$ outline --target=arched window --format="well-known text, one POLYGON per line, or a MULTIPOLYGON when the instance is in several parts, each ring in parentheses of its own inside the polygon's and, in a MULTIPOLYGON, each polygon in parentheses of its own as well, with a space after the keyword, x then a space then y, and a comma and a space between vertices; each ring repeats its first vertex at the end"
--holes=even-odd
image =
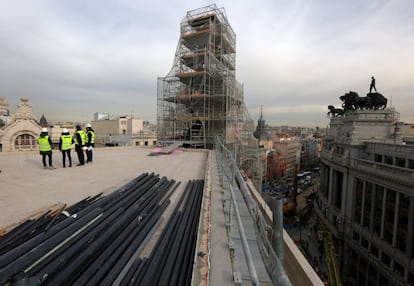
POLYGON ((37 148, 37 144, 36 139, 34 136, 27 134, 22 134, 18 136, 17 136, 15 140, 15 150, 28 150, 35 149, 37 148))

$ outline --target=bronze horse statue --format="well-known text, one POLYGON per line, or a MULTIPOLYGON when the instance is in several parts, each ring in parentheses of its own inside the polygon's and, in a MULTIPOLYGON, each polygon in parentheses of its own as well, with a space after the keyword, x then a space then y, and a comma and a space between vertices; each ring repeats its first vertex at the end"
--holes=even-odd
POLYGON ((327 114, 328 116, 331 115, 333 116, 331 117, 336 117, 343 116, 345 112, 344 110, 339 108, 335 108, 333 105, 329 105, 328 107, 329 111, 327 114))
POLYGON ((366 97, 361 97, 355 92, 351 91, 340 97, 343 102, 342 106, 345 111, 350 110, 362 109, 360 110, 368 109, 386 109, 387 100, 384 96, 379 93, 368 93, 366 97))
POLYGON ((379 109, 383 110, 386 108, 387 104, 387 98, 386 98, 381 94, 376 92, 374 93, 368 93, 367 96, 371 109, 379 109))

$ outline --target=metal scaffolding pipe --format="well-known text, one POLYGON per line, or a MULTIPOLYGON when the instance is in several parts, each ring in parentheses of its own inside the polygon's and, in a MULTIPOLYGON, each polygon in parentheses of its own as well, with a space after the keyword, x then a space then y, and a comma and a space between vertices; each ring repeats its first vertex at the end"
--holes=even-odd
POLYGON ((27 248, 31 250, 19 257, 15 257, 15 260, 0 269, 0 284, 4 283, 14 275, 23 269, 28 267, 37 260, 42 257, 44 252, 53 247, 57 245, 64 239, 81 228, 86 222, 90 221, 101 214, 101 209, 97 209, 82 217, 55 235, 44 241, 38 245, 31 243, 27 248))
POLYGON ((125 286, 129 284, 131 285, 135 285, 135 281, 134 276, 135 272, 141 267, 142 267, 144 262, 143 261, 141 258, 137 258, 139 259, 136 259, 129 269, 129 270, 125 276, 123 278, 121 282, 120 280, 119 286, 125 286))
POLYGON ((51 220, 46 218, 51 212, 51 210, 47 210, 43 215, 36 219, 27 220, 21 225, 17 227, 10 232, 5 236, 1 238, 0 243, 0 255, 5 253, 37 235, 41 232, 40 227, 46 223, 51 220))
MULTIPOLYGON (((175 237, 175 241, 182 241, 182 244, 175 243, 171 250, 171 255, 168 256, 168 260, 164 268, 168 271, 161 281, 159 281, 158 285, 167 285, 167 281, 172 284, 181 285, 176 282, 180 271, 172 271, 175 265, 181 265, 185 263, 179 260, 182 257, 186 257, 182 255, 188 247, 181 247, 181 244, 187 245, 189 229, 191 227, 191 223, 187 222, 194 216, 190 208, 186 208, 183 213, 181 217, 180 225, 182 225, 185 227, 180 227, 175 237)), ((191 204, 191 208, 193 208, 194 204, 190 202, 195 201, 192 198, 196 193, 194 189, 193 182, 189 182, 189 186, 188 193, 191 195, 187 197, 191 204)))
POLYGON ((70 262, 59 274, 59 276, 49 282, 50 285, 56 285, 63 282, 67 283, 72 281, 78 277, 74 274, 80 275, 85 269, 87 267, 86 262, 95 259, 96 256, 105 249, 113 238, 118 236, 122 229, 126 224, 130 222, 129 218, 134 211, 139 207, 135 206, 129 210, 126 210, 117 221, 117 223, 112 225, 103 231, 103 232, 97 239, 92 242, 88 248, 72 260, 70 262))
POLYGON ((117 218, 123 211, 123 209, 118 209, 117 211, 108 216, 102 218, 100 223, 95 227, 87 230, 85 235, 77 241, 73 241, 73 243, 67 243, 66 248, 62 247, 62 250, 49 257, 49 259, 44 261, 44 263, 38 265, 28 272, 28 275, 38 277, 39 281, 43 281, 48 279, 61 269, 73 256, 80 252, 92 242, 96 238, 98 234, 117 218))
MULTIPOLYGON (((26 242, 28 243, 23 243, 0 257, 0 267, 4 266, 15 260, 22 255, 27 252, 36 245, 40 244, 43 241, 53 236, 58 232, 65 228, 70 224, 76 220, 71 219, 69 220, 63 220, 66 222, 57 224, 46 233, 41 233, 34 238, 26 242)), ((76 215, 77 217, 81 217, 97 207, 106 204, 105 202, 109 200, 107 198, 99 201, 93 201, 93 204, 89 205, 86 209, 80 210, 76 215)), ((118 196, 120 192, 121 193, 128 189, 130 189, 133 184, 129 183, 117 191, 113 192, 118 196)), ((143 174, 133 181, 136 184, 148 177, 151 179, 151 177, 146 174, 143 174)), ((108 196, 111 200, 109 201, 113 201, 114 194, 108 196)), ((101 195, 98 195, 94 197, 91 199, 94 200, 101 195)), ((81 202, 84 202, 88 199, 86 199, 81 202)), ((50 212, 47 212, 43 217, 50 212)), ((79 206, 79 203, 75 205, 79 206)))
POLYGON ((188 270, 191 269, 192 263, 188 263, 186 259, 191 256, 185 254, 188 248, 195 245, 189 242, 189 237, 196 239, 196 233, 191 234, 188 230, 194 229, 191 225, 191 221, 198 221, 199 211, 201 207, 194 207, 194 203, 201 205, 201 195, 197 195, 195 187, 198 184, 190 181, 187 185, 182 198, 171 216, 169 221, 161 237, 148 260, 148 266, 143 274, 138 274, 140 285, 186 285, 181 283, 176 284, 174 279, 179 280, 181 276, 182 281, 187 281, 188 270), (177 277, 170 279, 171 275, 179 273, 177 277), (197 218, 194 217, 196 209, 198 209, 197 218), (163 272, 163 276, 157 276, 159 272, 163 272), (170 255, 172 250, 177 256, 170 255), (198 197, 198 203, 196 200, 198 197), (181 253, 183 255, 177 255, 181 253))
POLYGON ((75 284, 79 285, 88 281, 100 285, 106 285, 101 280, 111 272, 112 280, 107 284, 111 284, 119 272, 115 273, 113 272, 122 266, 122 268, 134 252, 132 251, 126 252, 126 256, 121 263, 120 258, 131 245, 140 244, 150 230, 151 226, 155 224, 161 214, 166 208, 167 204, 157 207, 155 203, 150 205, 151 210, 147 209, 136 211, 136 216, 132 219, 128 225, 106 249, 95 259, 94 263, 90 265, 76 282, 75 284), (145 218, 141 220, 138 218, 143 216, 144 214, 148 219, 145 218), (148 227, 149 222, 153 223, 148 227), (139 234, 143 235, 138 238, 139 234))
MULTIPOLYGON (((192 265, 194 256, 195 249, 196 231, 198 224, 200 211, 201 207, 202 191, 203 185, 202 181, 196 181, 193 187, 192 192, 194 193, 194 197, 191 203, 190 215, 188 221, 186 225, 186 235, 185 233, 186 240, 185 244, 189 246, 184 249, 182 254, 183 260, 183 264, 182 269, 179 273, 178 280, 178 285, 189 285, 189 274, 191 278, 192 265)), ((173 277, 177 273, 173 272, 173 277)))
MULTIPOLYGON (((127 282, 131 283, 134 285, 142 285, 141 281, 142 279, 142 275, 140 274, 144 273, 148 266, 148 259, 149 258, 145 257, 141 259, 141 263, 140 263, 130 281, 124 281, 127 282)), ((126 284, 124 283, 123 283, 124 285, 126 284)))
POLYGON ((174 285, 165 278, 170 276, 183 285, 189 285, 195 250, 197 228, 200 214, 204 181, 189 181, 184 191, 154 248, 148 258, 140 257, 136 258, 160 221, 165 210, 170 203, 169 198, 180 183, 148 173, 141 175, 109 195, 89 197, 68 208, 63 207, 58 214, 40 223, 26 223, 25 228, 14 232, 14 237, 8 237, 9 242, 17 241, 21 235, 33 229, 30 225, 41 224, 35 228, 40 233, 0 256, 0 284, 19 283, 31 283, 31 285, 52 285, 71 284, 78 285, 93 284, 106 285, 135 283, 139 285, 174 285), (62 210, 76 212, 70 217, 63 217, 62 210))
POLYGON ((155 280, 159 271, 164 268, 165 261, 168 257, 165 257, 165 249, 171 249, 175 234, 178 230, 181 217, 181 213, 180 210, 185 203, 184 203, 187 199, 191 185, 187 184, 184 191, 183 196, 184 198, 179 201, 174 211, 170 217, 169 221, 161 236, 153 250, 149 258, 151 262, 148 268, 142 278, 142 285, 151 285, 157 282, 153 280, 155 280))

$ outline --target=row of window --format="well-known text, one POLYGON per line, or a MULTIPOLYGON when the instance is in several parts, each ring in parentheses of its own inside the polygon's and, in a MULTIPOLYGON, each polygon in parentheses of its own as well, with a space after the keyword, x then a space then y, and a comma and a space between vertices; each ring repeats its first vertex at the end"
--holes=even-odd
MULTIPOLYGON (((350 272, 354 275, 351 275, 351 284, 361 286, 392 286, 396 285, 389 281, 386 277, 364 258, 358 254, 355 250, 351 249, 350 257, 351 255, 350 272)), ((370 253, 380 260, 383 264, 388 266, 395 273, 402 279, 404 279, 405 268, 393 260, 393 264, 390 257, 384 253, 380 253, 378 249, 375 246, 371 245, 370 253)), ((414 282, 414 273, 409 273, 407 283, 409 284, 414 282)), ((354 239, 359 238, 358 234, 354 234, 354 239)), ((368 250, 368 246, 366 247, 362 246, 368 250)), ((368 242, 365 243, 368 245, 368 242)))
MULTIPOLYGON (((414 228, 408 225, 409 218, 410 196, 383 187, 357 178, 356 182, 354 212, 354 222, 368 228, 369 231, 382 239, 392 246, 405 253, 407 250, 407 240, 414 242, 414 237, 408 237, 409 227, 414 228), (398 204, 397 202, 398 195, 398 204)), ((410 255, 414 258, 414 247, 410 255)), ((411 234, 414 230, 410 229, 411 234)))
POLYGON ((389 155, 375 154, 374 155, 374 161, 377 162, 400 167, 405 168, 414 169, 414 159, 409 159, 401 157, 394 157, 389 155))

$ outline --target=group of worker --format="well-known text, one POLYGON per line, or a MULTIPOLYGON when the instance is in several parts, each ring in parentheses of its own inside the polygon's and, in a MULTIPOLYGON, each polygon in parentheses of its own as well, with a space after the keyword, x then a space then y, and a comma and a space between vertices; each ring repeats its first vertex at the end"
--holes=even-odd
MULTIPOLYGON (((66 158, 68 159, 69 167, 72 167, 72 161, 71 154, 72 144, 75 144, 75 150, 77 154, 79 162, 77 166, 82 166, 86 163, 92 163, 93 155, 93 149, 95 145, 95 133, 90 124, 85 124, 85 131, 81 129, 81 125, 77 125, 75 134, 72 136, 66 128, 62 128, 62 133, 60 137, 59 144, 59 149, 62 154, 63 169, 66 167, 66 158), (86 154, 86 162, 85 158, 84 151, 86 154)), ((48 128, 42 128, 41 133, 38 139, 39 151, 42 156, 42 161, 44 169, 55 169, 53 165, 52 158, 52 142, 48 132, 48 128)))

